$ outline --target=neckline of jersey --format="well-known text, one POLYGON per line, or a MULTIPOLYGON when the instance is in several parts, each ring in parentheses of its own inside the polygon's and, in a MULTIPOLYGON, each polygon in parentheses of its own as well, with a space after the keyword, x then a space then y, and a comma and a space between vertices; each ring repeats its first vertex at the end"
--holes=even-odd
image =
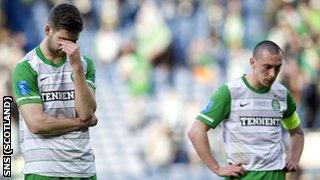
POLYGON ((256 93, 263 94, 269 92, 271 88, 270 87, 258 89, 252 86, 247 80, 245 76, 247 74, 244 74, 241 78, 246 86, 251 90, 256 93))
POLYGON ((65 64, 67 58, 65 57, 67 56, 63 57, 63 59, 57 64, 53 63, 53 61, 46 58, 41 50, 40 46, 38 45, 36 48, 36 52, 38 56, 44 63, 55 67, 59 67, 63 65, 64 64, 65 64))

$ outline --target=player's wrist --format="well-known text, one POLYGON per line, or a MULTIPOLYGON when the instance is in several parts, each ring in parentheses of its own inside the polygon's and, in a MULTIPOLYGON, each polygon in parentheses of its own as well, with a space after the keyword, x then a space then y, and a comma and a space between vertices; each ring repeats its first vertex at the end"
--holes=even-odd
POLYGON ((220 167, 221 169, 220 165, 216 164, 218 165, 213 165, 211 168, 212 171, 216 174, 220 176, 220 167))
POLYGON ((289 162, 289 161, 299 164, 299 162, 300 160, 296 158, 290 158, 286 161, 289 162))

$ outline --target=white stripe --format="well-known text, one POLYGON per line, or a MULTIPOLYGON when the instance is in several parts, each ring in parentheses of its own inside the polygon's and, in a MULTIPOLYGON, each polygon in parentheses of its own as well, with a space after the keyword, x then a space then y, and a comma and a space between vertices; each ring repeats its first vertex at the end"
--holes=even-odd
POLYGON ((209 117, 204 115, 205 114, 199 114, 200 116, 201 117, 211 122, 215 122, 214 121, 213 119, 209 117))
POLYGON ((92 81, 88 80, 86 80, 87 82, 94 86, 95 89, 96 87, 96 86, 92 81))
POLYGON ((27 99, 41 99, 40 96, 32 96, 28 97, 22 97, 17 99, 17 103, 20 101, 27 99))

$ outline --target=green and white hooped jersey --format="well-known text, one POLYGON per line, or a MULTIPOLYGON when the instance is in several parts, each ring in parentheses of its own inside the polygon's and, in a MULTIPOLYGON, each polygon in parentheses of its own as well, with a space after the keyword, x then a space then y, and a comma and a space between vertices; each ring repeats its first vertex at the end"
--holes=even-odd
MULTIPOLYGON (((39 46, 28 53, 16 66, 13 73, 13 87, 18 106, 30 103, 43 103, 44 113, 48 114, 59 119, 66 118, 73 118, 76 116, 75 107, 75 94, 74 85, 72 77, 72 69, 68 59, 64 59, 58 64, 53 64, 53 62, 45 58, 39 46)), ((22 153, 25 160, 25 165, 23 171, 24 174, 34 173, 45 176, 64 177, 88 177, 93 176, 96 172, 93 152, 89 140, 90 138, 88 130, 84 131, 75 131, 59 136, 48 137, 35 134, 29 131, 21 115, 20 117, 20 144, 22 153)), ((84 67, 84 71, 87 82, 90 87, 95 91, 95 69, 92 60, 82 57, 84 67)))
POLYGON ((285 150, 282 138, 281 124, 290 129, 297 127, 300 123, 299 119, 296 112, 296 106, 294 101, 288 90, 282 85, 276 82, 269 88, 259 90, 255 89, 249 84, 244 76, 221 86, 218 90, 214 92, 209 101, 196 118, 214 129, 221 121, 223 130, 223 139, 227 155, 228 162, 233 164, 238 162, 247 163, 244 168, 249 171, 259 171, 280 170, 285 167, 285 150))

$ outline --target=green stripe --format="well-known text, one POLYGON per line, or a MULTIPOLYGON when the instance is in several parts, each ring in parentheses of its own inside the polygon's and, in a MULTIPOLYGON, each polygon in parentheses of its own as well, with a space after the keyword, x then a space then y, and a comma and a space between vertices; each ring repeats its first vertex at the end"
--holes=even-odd
POLYGON ((72 82, 68 82, 66 83, 54 83, 48 84, 44 84, 44 86, 55 85, 62 85, 75 84, 72 82))
MULTIPOLYGON (((36 171, 34 172, 33 170, 33 173, 66 173, 70 174, 71 173, 69 171, 65 172, 58 171, 50 172, 36 171)), ((73 174, 83 174, 83 172, 71 172, 73 174)), ((87 173, 90 174, 94 175, 96 173, 87 173)))
POLYGON ((40 162, 60 162, 75 163, 79 163, 80 162, 84 163, 91 162, 95 162, 93 161, 88 161, 84 160, 78 161, 74 161, 60 160, 53 160, 47 159, 49 160, 37 160, 29 161, 25 161, 25 164, 29 163, 40 162))
MULTIPOLYGON (((76 139, 83 140, 88 139, 88 140, 91 138, 52 138, 49 140, 66 140, 70 139, 75 140, 76 139)), ((33 138, 26 138, 26 140, 31 139, 43 139, 41 138, 35 138, 31 137, 33 138)))
MULTIPOLYGON (((255 131, 253 132, 234 132, 233 134, 236 136, 244 134, 258 134, 265 135, 266 132, 261 132, 262 131, 259 132, 255 131)), ((270 130, 268 131, 267 132, 268 133, 273 133, 276 131, 270 130)), ((280 130, 277 132, 281 132, 281 128, 280 130)))
MULTIPOLYGON (((232 97, 232 100, 263 100, 267 99, 268 100, 272 100, 272 98, 270 97, 265 97, 267 98, 257 96, 253 96, 249 98, 237 97, 239 98, 232 97)), ((284 100, 280 100, 280 102, 286 102, 284 100)), ((236 91, 238 91, 237 89, 236 91)))
MULTIPOLYGON (((71 150, 73 149, 69 150, 58 149, 48 148, 38 148, 36 149, 31 149, 21 152, 23 153, 31 151, 44 150, 60 151, 75 152, 84 152, 80 150, 71 150)), ((93 149, 89 149, 87 150, 91 150, 93 149)))
MULTIPOLYGON (((246 109, 240 109, 242 107, 238 107, 240 108, 238 109, 232 109, 232 111, 268 111, 272 112, 273 108, 272 110, 271 108, 266 110, 267 109, 252 109, 254 108, 246 109)), ((281 118, 280 116, 279 118, 281 118)))

